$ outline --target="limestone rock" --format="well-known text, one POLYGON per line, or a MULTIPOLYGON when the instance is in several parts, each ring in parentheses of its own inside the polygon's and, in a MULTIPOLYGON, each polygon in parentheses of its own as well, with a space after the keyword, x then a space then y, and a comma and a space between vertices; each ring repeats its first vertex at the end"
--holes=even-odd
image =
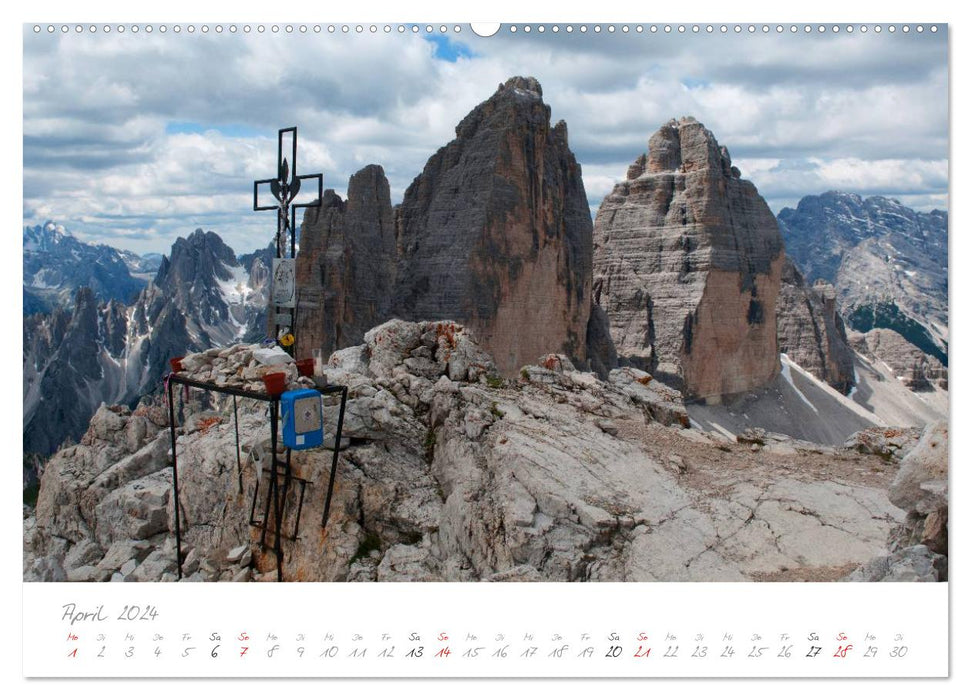
POLYGON ((930 513, 924 518, 918 542, 928 547, 931 551, 947 556, 948 552, 948 508, 940 507, 930 513))
POLYGON ((876 557, 850 574, 843 580, 850 581, 881 582, 934 582, 947 580, 947 558, 939 554, 936 554, 923 545, 917 545, 896 552, 888 556, 876 557))
POLYGON ((242 559, 243 555, 250 551, 249 545, 240 545, 240 546, 230 550, 227 555, 226 561, 231 563, 240 561, 242 559))
MULTIPOLYGON (((454 381, 474 381, 494 374, 497 370, 491 356, 481 348, 474 333, 469 328, 451 321, 413 323, 399 320, 392 320, 369 331, 365 335, 368 374, 380 378, 394 376, 397 367, 403 365, 414 373, 436 380, 444 374, 454 381)), ((361 363, 353 365, 358 369, 364 370, 361 363)))
POLYGON ((339 368, 357 374, 366 374, 368 361, 366 354, 367 347, 364 345, 357 345, 336 351, 330 355, 327 366, 339 368))
POLYGON ((874 454, 888 459, 895 458, 899 460, 915 446, 921 436, 921 430, 917 428, 901 427, 872 427, 852 433, 843 445, 844 449, 851 450, 864 454, 874 454))
POLYGON ((89 540, 84 540, 75 544, 64 557, 64 566, 68 571, 82 567, 95 564, 101 560, 104 555, 104 551, 100 548, 96 542, 89 540))
POLYGON ((119 571, 128 561, 133 560, 138 561, 145 557, 148 548, 146 544, 138 541, 118 539, 112 542, 108 548, 104 556, 96 566, 105 572, 119 571))
POLYGON ((109 494, 95 506, 96 536, 100 544, 105 547, 120 538, 143 540, 167 530, 171 481, 169 476, 158 472, 129 483, 109 494))
POLYGON ((813 286, 808 286, 793 261, 787 255, 783 266, 782 281, 776 308, 778 345, 780 353, 785 353, 793 362, 842 393, 847 394, 854 384, 853 352, 848 343, 844 323, 837 309, 836 292, 832 285, 819 281, 813 286))
POLYGON ((689 117, 667 123, 650 138, 648 153, 633 165, 625 179, 602 201, 594 227, 594 301, 605 311, 619 362, 645 370, 679 386, 690 399, 734 394, 765 385, 779 373, 775 311, 783 264, 783 245, 774 216, 751 183, 740 178, 727 153, 703 125, 689 117))
POLYGON ((109 576, 108 572, 103 571, 97 567, 90 565, 84 565, 73 568, 67 568, 67 581, 72 582, 102 582, 108 580, 109 576))
POLYGON ((665 385, 647 373, 631 367, 623 367, 611 371, 608 380, 611 384, 619 386, 622 390, 634 403, 644 407, 653 419, 665 425, 689 426, 690 421, 680 392, 665 385))
POLYGON ((133 559, 129 559, 126 563, 122 565, 121 569, 119 570, 122 575, 126 577, 126 578, 132 574, 138 565, 137 560, 133 559))
MULTIPOLYGON (((262 365, 269 366, 284 364, 292 361, 292 357, 286 351, 276 346, 268 348, 256 348, 252 350, 252 357, 262 365)), ((197 360, 193 357, 187 357, 183 359, 183 364, 189 372, 198 369, 197 360)))
POLYGON ((525 362, 550 351, 564 354, 581 363, 585 361, 587 324, 590 313, 591 223, 580 167, 568 146, 565 122, 550 126, 550 107, 543 102, 541 86, 534 78, 515 77, 501 84, 494 95, 471 111, 456 128, 456 138, 429 159, 423 171, 408 188, 396 213, 398 260, 393 313, 404 319, 450 318, 471 328, 503 374, 512 377, 525 362))
POLYGON ((892 557, 905 557, 905 568, 916 571, 915 578, 906 578, 892 580, 947 580, 948 534, 948 423, 941 422, 926 426, 917 444, 904 457, 889 490, 890 501, 907 511, 906 520, 891 533, 889 540, 892 557), (931 579, 926 577, 931 564, 935 578, 931 579))
POLYGON ((408 354, 419 346, 421 339, 421 329, 418 324, 406 321, 393 320, 382 324, 368 331, 364 338, 369 354, 368 369, 375 377, 390 376, 393 368, 402 362, 408 354))
POLYGON ((369 165, 350 177, 345 202, 331 190, 326 191, 320 207, 306 209, 300 233, 300 247, 296 265, 296 279, 298 292, 297 323, 297 357, 311 357, 318 353, 323 360, 335 350, 362 343, 365 331, 390 317, 396 250, 394 223, 389 184, 381 165, 369 165))
POLYGON ((162 548, 158 548, 149 553, 145 558, 130 574, 126 574, 126 578, 136 581, 161 581, 166 574, 175 574, 177 567, 174 556, 174 551, 166 551, 162 548))
POLYGON ((900 508, 926 515, 948 504, 948 425, 944 421, 926 427, 917 445, 903 458, 899 471, 890 488, 890 500, 900 508))

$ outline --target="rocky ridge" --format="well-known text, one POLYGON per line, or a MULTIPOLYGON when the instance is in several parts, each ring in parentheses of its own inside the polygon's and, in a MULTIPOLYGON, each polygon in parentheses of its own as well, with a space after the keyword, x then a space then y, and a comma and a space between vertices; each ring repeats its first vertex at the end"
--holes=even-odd
MULTIPOLYGON (((345 434, 329 525, 319 526, 331 456, 327 448, 293 453, 294 475, 309 480, 298 542, 286 543, 283 570, 287 580, 806 580, 834 577, 885 551, 888 534, 905 516, 885 497, 894 463, 878 456, 773 437, 731 439, 691 427, 679 393, 634 367, 615 369, 606 382, 579 370, 564 355, 544 355, 512 380, 502 378, 470 329, 457 323, 390 321, 365 333, 364 344, 335 352, 321 372, 350 388, 345 434)), ((25 580, 132 580, 172 578, 173 564, 169 448, 164 409, 146 402, 134 410, 101 406, 81 443, 55 454, 44 472, 36 511, 25 513, 25 580)), ((274 580, 277 572, 273 552, 259 549, 259 530, 248 525, 250 498, 269 444, 265 406, 240 403, 243 492, 239 490, 232 416, 217 404, 205 409, 179 394, 180 428, 178 443, 187 575, 193 580, 274 580)), ((277 352, 238 344, 191 355, 184 359, 187 375, 246 387, 265 372, 281 368, 294 378, 293 366, 277 352)), ((325 425, 333 427, 338 407, 327 401, 325 425)), ((286 513, 285 530, 295 526, 293 506, 286 513)))

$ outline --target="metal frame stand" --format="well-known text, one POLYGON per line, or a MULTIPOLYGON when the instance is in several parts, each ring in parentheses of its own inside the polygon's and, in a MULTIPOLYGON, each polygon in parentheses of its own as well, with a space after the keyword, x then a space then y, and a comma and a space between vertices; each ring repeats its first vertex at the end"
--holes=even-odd
MULTIPOLYGON (((173 496, 178 577, 180 581, 183 575, 181 513, 179 490, 176 433, 177 429, 174 402, 174 384, 210 391, 233 396, 238 476, 240 495, 243 491, 238 422, 237 397, 269 402, 272 458, 268 476, 267 498, 262 519, 257 522, 255 515, 260 480, 255 484, 249 524, 261 527, 260 547, 265 551, 271 511, 273 515, 273 547, 276 557, 278 581, 283 581, 283 539, 297 540, 307 480, 293 476, 291 466, 291 450, 287 448, 285 460, 277 456, 279 425, 279 396, 239 389, 191 379, 172 373, 165 379, 169 411, 173 477, 173 496), (286 500, 293 481, 301 485, 293 536, 288 537, 283 532, 283 523, 286 500)), ((326 528, 329 516, 341 445, 342 432, 348 392, 348 387, 341 385, 325 385, 317 387, 322 395, 340 394, 341 399, 330 474, 321 527, 326 528)))

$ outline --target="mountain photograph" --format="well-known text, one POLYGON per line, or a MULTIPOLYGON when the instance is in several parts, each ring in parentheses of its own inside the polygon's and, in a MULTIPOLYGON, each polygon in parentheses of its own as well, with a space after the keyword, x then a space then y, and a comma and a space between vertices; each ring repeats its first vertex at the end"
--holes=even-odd
POLYGON ((923 581, 948 581, 948 149, 947 34, 881 37, 860 54, 860 36, 761 35, 749 53, 718 48, 741 37, 616 35, 608 44, 593 36, 348 36, 346 46, 294 36, 293 68, 307 85, 250 88, 246 72, 275 54, 264 37, 206 37, 176 46, 164 35, 127 37, 125 66, 109 60, 118 37, 37 36, 25 30, 24 85, 23 380, 24 581, 923 581), (261 178, 277 193, 322 170, 325 186, 295 212, 295 304, 283 314, 275 298, 279 224, 273 212, 255 211, 261 178), (291 391, 338 387, 322 398, 323 445, 283 450, 264 393, 273 374, 291 391), (48 84, 63 75, 68 55, 116 87, 98 99, 132 135, 123 144, 69 93, 51 103, 48 84), (277 130, 297 120, 300 138, 285 168, 277 165, 277 130), (893 121, 877 106, 888 92, 908 120, 893 121), (277 470, 284 463, 286 485, 269 520, 277 470), (178 81, 190 65, 203 72, 198 84, 178 81), (799 56, 815 50, 822 63, 807 66, 799 56), (137 79, 152 67, 156 80, 149 89, 137 79), (853 79, 832 77, 858 61, 853 79), (313 72, 326 60, 345 72, 313 72))

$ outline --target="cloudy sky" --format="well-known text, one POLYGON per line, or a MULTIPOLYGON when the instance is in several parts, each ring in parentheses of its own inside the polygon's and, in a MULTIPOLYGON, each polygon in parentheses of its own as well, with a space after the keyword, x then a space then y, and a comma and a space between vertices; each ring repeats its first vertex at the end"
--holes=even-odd
POLYGON ((167 252, 175 238, 200 227, 217 231, 239 254, 266 245, 276 224, 271 212, 252 213, 252 180, 274 175, 277 128, 297 124, 301 134, 300 171, 325 173, 325 186, 343 194, 350 174, 372 162, 385 166, 395 203, 432 153, 451 139, 459 120, 511 75, 532 75, 540 80, 554 120, 567 120, 571 146, 580 161, 592 212, 664 121, 690 114, 709 127, 776 212, 804 196, 832 189, 896 197, 915 209, 947 208, 948 177, 948 85, 946 28, 934 33, 789 32, 715 33, 608 32, 510 33, 507 27, 491 38, 478 38, 464 25, 460 33, 384 33, 381 24, 374 33, 287 33, 204 33, 196 32, 79 33, 24 32, 24 224, 60 221, 82 239, 143 252, 167 252))

